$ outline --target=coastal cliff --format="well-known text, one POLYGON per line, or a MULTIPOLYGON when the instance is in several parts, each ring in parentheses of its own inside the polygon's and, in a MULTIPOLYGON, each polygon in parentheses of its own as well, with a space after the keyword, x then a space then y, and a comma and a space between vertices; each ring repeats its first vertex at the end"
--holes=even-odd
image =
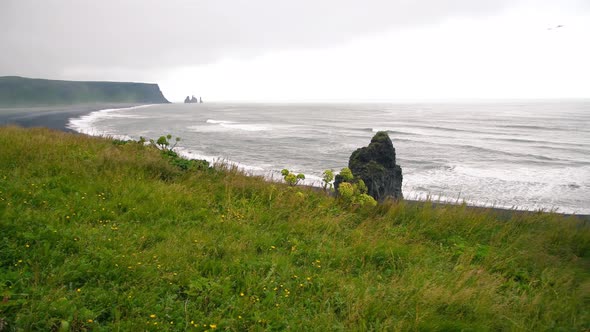
POLYGON ((60 80, 35 79, 13 76, 0 77, 0 107, 28 107, 58 105, 67 105, 97 103, 143 103, 147 104, 162 103, 169 103, 160 90, 157 84, 121 82, 66 81, 60 80))

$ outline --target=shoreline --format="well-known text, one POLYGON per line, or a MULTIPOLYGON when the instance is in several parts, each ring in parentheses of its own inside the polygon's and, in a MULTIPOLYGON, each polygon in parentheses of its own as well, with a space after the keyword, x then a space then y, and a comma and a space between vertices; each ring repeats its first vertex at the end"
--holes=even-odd
MULTIPOLYGON (((511 209, 499 207, 495 207, 471 205, 465 203, 466 209, 471 211, 492 213, 501 220, 507 220, 516 215, 541 214, 553 214, 565 217, 571 217, 576 218, 585 223, 590 225, 590 214, 580 214, 561 212, 537 210, 525 210, 511 209)), ((410 205, 421 204, 426 204, 430 203, 433 207, 442 206, 460 206, 463 204, 456 204, 449 202, 426 201, 410 200, 403 200, 410 205)))
MULTIPOLYGON (((15 125, 26 128, 39 127, 43 127, 70 133, 88 135, 66 127, 71 119, 87 115, 93 112, 108 109, 116 109, 140 106, 143 104, 88 104, 23 108, 0 108, 0 126, 15 125)), ((586 222, 590 222, 590 214, 578 214, 562 212, 524 210, 485 206, 465 203, 468 209, 492 212, 498 216, 504 218, 508 218, 515 213, 517 214, 538 213, 552 213, 563 216, 570 217, 575 217, 586 222)), ((434 206, 457 206, 462 204, 455 204, 451 202, 426 200, 404 199, 405 202, 411 205, 420 204, 426 204, 430 203, 434 206)), ((301 186, 317 190, 322 191, 321 187, 306 184, 301 186)), ((260 175, 253 174, 255 177, 260 175)), ((273 183, 272 179, 269 183, 273 183)))
POLYGON ((138 106, 143 104, 121 104, 117 103, 111 104, 86 104, 74 105, 54 106, 23 108, 0 108, 0 126, 15 125, 26 128, 35 127, 43 127, 71 133, 79 133, 67 127, 70 119, 87 115, 93 112, 108 109, 114 109, 138 106))
MULTIPOLYGON (((590 214, 579 214, 563 212, 536 210, 523 210, 489 206, 481 206, 465 203, 457 203, 442 201, 427 200, 405 199, 405 198, 399 202, 402 203, 402 202, 411 206, 430 204, 434 207, 457 207, 465 205, 467 210, 482 212, 492 213, 497 217, 503 220, 508 220, 514 215, 539 214, 537 213, 548 214, 553 214, 565 217, 574 217, 586 223, 590 224, 590 214)), ((300 187, 319 192, 325 192, 324 188, 308 185, 300 185, 296 187, 300 187)), ((335 196, 334 192, 326 192, 327 195, 335 196)))

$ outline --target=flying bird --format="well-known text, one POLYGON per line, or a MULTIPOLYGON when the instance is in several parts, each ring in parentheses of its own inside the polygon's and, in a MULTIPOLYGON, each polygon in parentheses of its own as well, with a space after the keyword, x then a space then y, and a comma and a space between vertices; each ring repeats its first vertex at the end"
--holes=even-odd
POLYGON ((559 24, 561 25, 557 25, 554 27, 550 27, 546 29, 548 30, 552 30, 562 28, 565 26, 563 25, 559 24))

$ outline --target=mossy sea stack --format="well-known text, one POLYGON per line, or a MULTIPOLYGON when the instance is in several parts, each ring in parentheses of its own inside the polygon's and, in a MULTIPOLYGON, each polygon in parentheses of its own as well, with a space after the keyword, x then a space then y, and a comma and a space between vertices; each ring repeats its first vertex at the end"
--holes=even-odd
MULTIPOLYGON (((362 179, 368 188, 368 194, 377 200, 382 201, 388 198, 393 199, 402 199, 402 170, 400 166, 396 164, 396 153, 391 140, 386 132, 381 131, 376 133, 367 147, 363 147, 358 149, 351 154, 348 166, 357 181, 362 179)), ((343 179, 336 175, 335 186, 337 188, 343 179)))

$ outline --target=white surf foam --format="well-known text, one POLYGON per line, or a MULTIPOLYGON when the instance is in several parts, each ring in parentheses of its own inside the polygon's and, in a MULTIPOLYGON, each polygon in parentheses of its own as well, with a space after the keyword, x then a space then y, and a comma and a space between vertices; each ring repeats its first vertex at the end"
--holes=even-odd
POLYGON ((534 211, 538 210, 553 211, 559 207, 558 212, 571 213, 590 213, 590 209, 580 207, 589 197, 589 184, 580 173, 585 173, 578 169, 562 169, 561 175, 556 171, 549 170, 542 172, 529 169, 516 167, 511 170, 488 169, 464 166, 450 167, 418 171, 410 168, 404 169, 404 196, 409 199, 437 201, 451 203, 460 203, 464 202, 470 205, 534 211))
POLYGON ((212 165, 223 165, 231 167, 234 166, 240 170, 248 174, 258 175, 262 172, 265 172, 265 169, 261 167, 248 165, 230 160, 230 159, 220 156, 214 156, 208 155, 182 147, 176 147, 175 150, 178 154, 188 159, 206 160, 212 165))
POLYGON ((209 119, 205 121, 207 122, 205 123, 216 124, 229 124, 234 123, 236 122, 229 121, 217 120, 209 119))
MULTIPOLYGON (((231 130, 236 129, 234 130, 251 131, 268 131, 272 129, 268 125, 260 124, 247 124, 231 121, 208 119, 205 123, 216 125, 220 126, 219 127, 231 130)), ((189 128, 196 128, 194 126, 189 128)))
POLYGON ((404 189, 404 198, 409 200, 428 201, 436 203, 440 203, 458 205, 465 204, 471 206, 490 208, 495 208, 520 211, 534 211, 557 212, 575 212, 573 211, 561 211, 556 208, 552 208, 539 204, 512 205, 504 204, 500 201, 480 201, 459 197, 450 197, 443 194, 436 194, 419 191, 412 191, 406 192, 404 189))
MULTIPOLYGON (((234 167, 248 175, 260 176, 268 181, 275 182, 283 182, 283 177, 280 170, 269 169, 268 164, 267 167, 249 165, 231 160, 228 158, 220 156, 213 156, 194 151, 184 147, 176 147, 175 150, 178 154, 188 159, 207 160, 211 165, 215 165, 229 167, 234 167)), ((320 187, 322 186, 322 177, 311 174, 305 174, 305 179, 300 181, 298 184, 307 186, 320 187)))
POLYGON ((124 108, 110 109, 106 109, 95 111, 81 117, 69 119, 68 123, 66 127, 80 133, 95 136, 112 137, 118 139, 128 140, 132 139, 130 136, 117 134, 108 130, 103 129, 101 130, 95 127, 96 122, 103 119, 124 118, 147 118, 134 114, 121 114, 116 112, 118 112, 149 107, 154 105, 139 105, 141 106, 136 106, 124 108))
POLYGON ((458 165, 452 168, 457 174, 458 179, 465 176, 481 179, 492 179, 515 183, 521 183, 525 182, 533 184, 538 183, 556 185, 561 185, 565 183, 590 183, 590 167, 567 167, 547 169, 521 167, 509 165, 502 167, 490 168, 474 167, 462 165, 458 165))

